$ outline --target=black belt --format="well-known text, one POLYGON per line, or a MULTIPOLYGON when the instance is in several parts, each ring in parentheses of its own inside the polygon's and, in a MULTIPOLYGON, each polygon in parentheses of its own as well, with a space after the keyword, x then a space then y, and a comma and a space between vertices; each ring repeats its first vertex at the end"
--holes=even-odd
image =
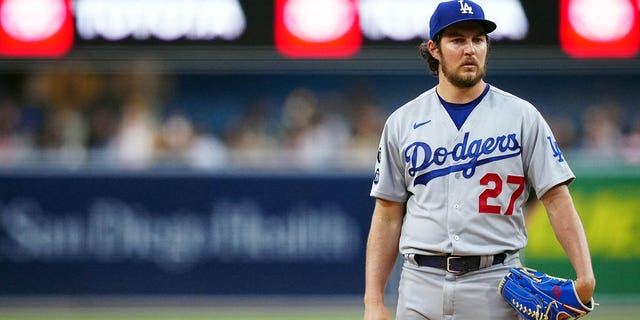
MULTIPOLYGON (((425 266, 437 268, 445 270, 449 272, 458 273, 464 273, 478 270, 485 266, 481 266, 482 256, 453 256, 449 255, 445 256, 433 256, 419 255, 415 254, 414 259, 419 266, 425 266)), ((503 263, 506 257, 506 253, 501 253, 493 256, 493 260, 491 264, 492 265, 503 263)))

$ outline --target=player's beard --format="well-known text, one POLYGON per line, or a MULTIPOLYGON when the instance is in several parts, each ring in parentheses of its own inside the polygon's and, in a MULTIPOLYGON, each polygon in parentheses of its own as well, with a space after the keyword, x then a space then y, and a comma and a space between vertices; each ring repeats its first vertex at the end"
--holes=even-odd
POLYGON ((486 73, 486 64, 476 64, 477 69, 475 73, 466 72, 460 71, 465 67, 462 65, 460 65, 450 68, 444 58, 441 61, 441 69, 443 74, 448 81, 455 86, 461 88, 468 88, 472 87, 481 81, 484 77, 486 73))

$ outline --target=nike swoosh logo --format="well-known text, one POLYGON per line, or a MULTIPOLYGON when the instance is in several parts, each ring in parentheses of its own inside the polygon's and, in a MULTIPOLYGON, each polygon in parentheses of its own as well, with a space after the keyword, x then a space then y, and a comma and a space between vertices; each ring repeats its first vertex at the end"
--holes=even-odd
POLYGON ((431 122, 431 120, 427 120, 429 121, 421 122, 415 122, 413 125, 413 129, 416 129, 431 122))

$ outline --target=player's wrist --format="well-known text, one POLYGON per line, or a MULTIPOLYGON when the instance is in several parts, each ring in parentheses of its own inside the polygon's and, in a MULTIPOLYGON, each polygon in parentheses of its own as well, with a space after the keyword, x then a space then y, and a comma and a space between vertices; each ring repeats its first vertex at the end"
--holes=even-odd
POLYGON ((595 277, 591 276, 592 277, 581 277, 577 278, 575 282, 575 286, 576 292, 582 303, 586 305, 590 302, 593 296, 595 290, 595 286, 596 282, 595 277))
POLYGON ((381 294, 365 294, 363 301, 365 306, 370 305, 370 306, 379 305, 384 305, 384 296, 381 294))

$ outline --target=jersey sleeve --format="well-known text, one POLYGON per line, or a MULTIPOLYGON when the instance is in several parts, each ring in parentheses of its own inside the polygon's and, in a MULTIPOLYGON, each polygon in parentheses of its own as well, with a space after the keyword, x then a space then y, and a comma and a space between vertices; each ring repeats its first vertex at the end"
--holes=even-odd
POLYGON ((404 162, 402 156, 398 150, 400 150, 399 145, 398 133, 393 126, 391 117, 385 124, 381 137, 375 167, 375 175, 370 194, 370 196, 387 200, 399 202, 404 202, 408 197, 404 176, 404 162))
POLYGON ((525 136, 523 153, 525 169, 527 173, 527 178, 539 199, 550 189, 559 184, 573 181, 575 177, 559 147, 553 134, 549 126, 540 113, 536 111, 531 116, 532 124, 525 136))

